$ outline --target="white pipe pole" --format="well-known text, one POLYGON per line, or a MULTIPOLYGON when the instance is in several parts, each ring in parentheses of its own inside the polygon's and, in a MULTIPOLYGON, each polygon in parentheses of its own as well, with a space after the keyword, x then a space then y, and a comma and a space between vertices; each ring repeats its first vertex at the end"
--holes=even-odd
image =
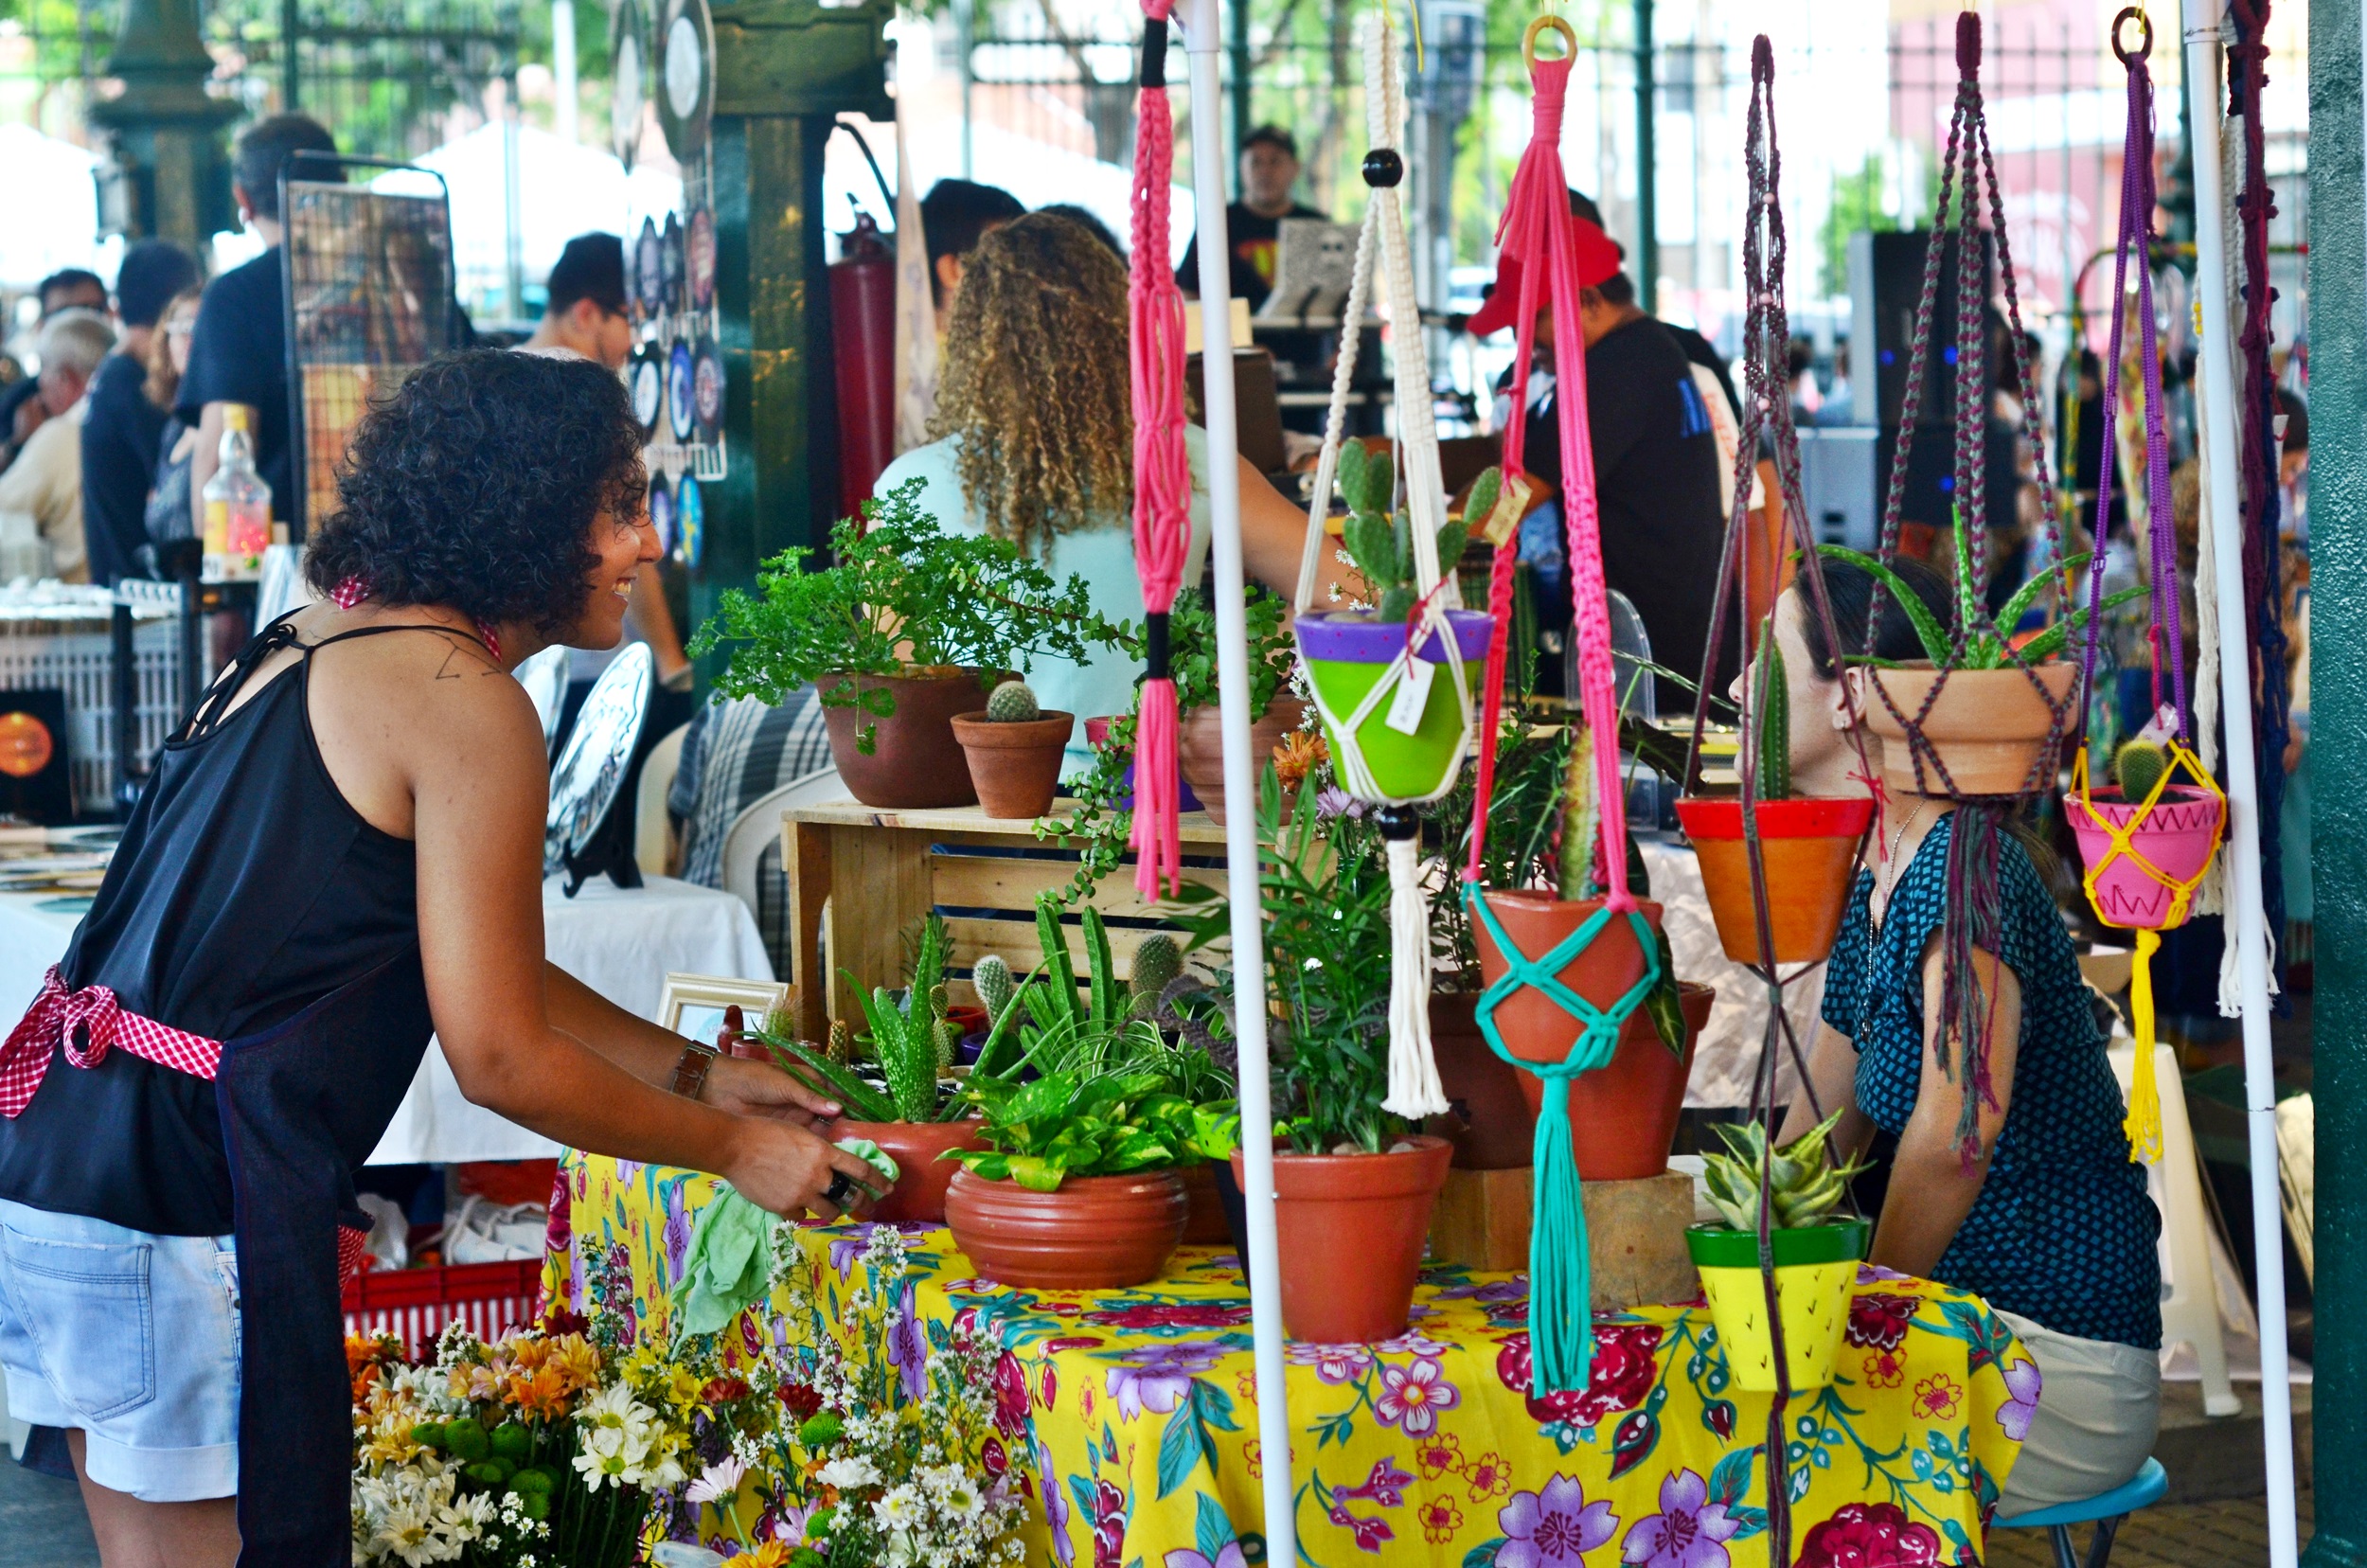
POLYGON ((1226 840, 1245 1210, 1264 1500, 1267 1561, 1289 1568, 1296 1562, 1293 1473, 1277 1247, 1260 880, 1255 802, 1259 784, 1253 753, 1241 539, 1225 189, 1224 107, 1220 71, 1219 0, 1185 0, 1184 24, 1191 106, 1191 143, 1199 250, 1204 405, 1215 576, 1223 773, 1227 798, 1241 804, 1226 820, 1226 840))
POLYGON ((551 16, 554 89, 554 131, 564 141, 572 145, 579 139, 579 92, 574 0, 553 0, 551 16))
POLYGON ((2237 375, 2226 312, 2230 275, 2222 222, 2231 196, 2224 188, 2220 148, 2221 72, 2220 0, 2184 0, 2187 98, 2197 197, 2197 229, 2203 374, 2198 388, 2211 451, 2214 568, 2218 602, 2219 661, 2228 818, 2225 849, 2229 937, 2236 946, 2241 1002, 2261 1365, 2270 1568, 2294 1568, 2298 1556, 2287 1313, 2260 846, 2250 647, 2247 636, 2238 487, 2237 375))

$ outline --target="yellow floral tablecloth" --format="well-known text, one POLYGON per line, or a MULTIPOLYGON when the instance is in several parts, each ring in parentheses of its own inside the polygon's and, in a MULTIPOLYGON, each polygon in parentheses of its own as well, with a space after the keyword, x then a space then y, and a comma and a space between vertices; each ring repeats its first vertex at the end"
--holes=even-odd
MULTIPOLYGON (((1767 1562, 1767 1396, 1735 1392, 1704 1308, 1652 1307, 1598 1321, 1593 1377, 1584 1393, 1531 1398, 1525 1277, 1440 1266, 1426 1270, 1408 1333, 1373 1345, 1290 1345, 1296 1520, 1304 1559, 1321 1568, 1373 1561, 1512 1568, 1711 1568, 1767 1562)), ((984 1456, 988 1470, 1020 1469, 1028 1496, 1028 1560, 1066 1568, 1245 1568, 1264 1560, 1261 1452, 1247 1289, 1230 1253, 1186 1247, 1155 1285, 1112 1292, 1030 1292, 977 1278, 943 1227, 910 1227, 906 1309, 927 1326, 967 1316, 999 1335, 998 1432, 984 1456)), ((1797 1568, 1895 1568, 1980 1561, 1984 1524, 2037 1405, 2039 1380, 2032 1359, 1985 1304, 1964 1292, 1862 1268, 1835 1385, 1795 1399, 1785 1426, 1797 1568)), ((688 1171, 570 1153, 563 1164, 572 1213, 555 1221, 545 1280, 552 1300, 628 1311, 641 1335, 664 1331, 667 1296, 713 1180, 688 1171)), ((834 1310, 871 1226, 846 1223, 800 1231, 809 1292, 834 1310)), ((747 1346, 807 1345, 830 1323, 749 1312, 738 1330, 747 1346)), ((905 1347, 915 1382, 930 1340, 916 1330, 905 1347)))

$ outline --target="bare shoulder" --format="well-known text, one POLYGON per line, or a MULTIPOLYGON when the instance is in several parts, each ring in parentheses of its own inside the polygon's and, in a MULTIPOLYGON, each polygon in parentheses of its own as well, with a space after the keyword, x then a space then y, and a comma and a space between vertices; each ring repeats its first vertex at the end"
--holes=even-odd
POLYGON ((366 635, 346 637, 316 651, 311 704, 314 724, 326 747, 333 731, 415 764, 439 757, 462 757, 476 765, 511 761, 542 768, 542 728, 530 698, 472 633, 412 621, 366 635))

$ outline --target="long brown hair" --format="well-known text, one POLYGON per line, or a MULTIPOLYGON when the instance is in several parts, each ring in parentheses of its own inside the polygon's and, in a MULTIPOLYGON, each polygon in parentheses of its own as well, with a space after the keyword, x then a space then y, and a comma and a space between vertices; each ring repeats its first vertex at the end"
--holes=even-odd
POLYGON ((159 314, 151 337, 145 360, 147 373, 143 390, 153 406, 169 411, 175 404, 181 375, 172 363, 169 343, 169 326, 175 314, 185 305, 195 307, 203 298, 203 286, 193 286, 177 294, 159 314))
POLYGON ((959 472, 966 497, 983 515, 990 531, 1040 558, 1055 534, 1099 526, 1128 516, 1132 501, 1132 438, 1128 354, 1127 271, 1110 251, 1074 220, 1037 212, 987 234, 967 259, 947 335, 947 363, 930 432, 933 438, 960 436, 959 472))

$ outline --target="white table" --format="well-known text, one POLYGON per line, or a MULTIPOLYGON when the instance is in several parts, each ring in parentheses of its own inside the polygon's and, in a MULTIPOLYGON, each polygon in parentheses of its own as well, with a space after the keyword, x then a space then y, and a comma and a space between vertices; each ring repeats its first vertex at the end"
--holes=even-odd
MULTIPOLYGON (((654 876, 639 890, 618 890, 603 876, 585 884, 573 900, 563 897, 558 877, 544 883, 545 950, 550 960, 631 1013, 656 1021, 665 974, 672 971, 770 981, 774 974, 748 906, 727 893, 654 876)), ((369 1164, 409 1164, 550 1157, 560 1152, 560 1145, 464 1099, 438 1045, 432 1043, 409 1092, 369 1164)), ((0 894, 0 1026, 11 1026, 38 991, 46 970, 62 956, 80 917, 38 909, 47 896, 0 894)))

